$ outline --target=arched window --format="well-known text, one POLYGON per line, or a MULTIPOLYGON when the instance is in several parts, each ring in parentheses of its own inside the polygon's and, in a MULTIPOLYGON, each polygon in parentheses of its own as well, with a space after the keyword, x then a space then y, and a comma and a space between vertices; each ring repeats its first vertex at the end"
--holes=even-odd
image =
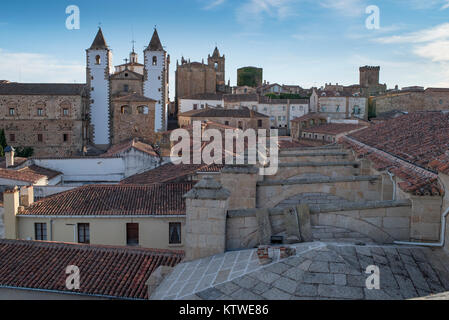
POLYGON ((218 64, 219 63, 215 62, 214 67, 217 72, 218 69, 218 64))
POLYGON ((100 65, 101 63, 101 59, 100 55, 97 55, 95 59, 96 61, 96 65, 100 65))
POLYGON ((157 58, 158 57, 154 56, 153 57, 152 65, 155 66, 157 65, 157 58))
POLYGON ((149 114, 149 110, 148 106, 139 106, 137 109, 139 114, 149 115, 147 114, 149 114))
POLYGON ((121 109, 121 114, 131 114, 131 110, 130 106, 126 105, 124 106, 122 106, 121 109))

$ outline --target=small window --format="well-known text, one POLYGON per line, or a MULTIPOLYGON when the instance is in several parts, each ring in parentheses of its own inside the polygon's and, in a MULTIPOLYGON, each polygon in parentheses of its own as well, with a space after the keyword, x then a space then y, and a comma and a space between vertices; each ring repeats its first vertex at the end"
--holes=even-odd
POLYGON ((125 105, 126 106, 122 106, 121 109, 121 114, 131 114, 131 108, 129 106, 125 105))
POLYGON ((38 108, 37 111, 37 116, 43 116, 43 109, 42 108, 38 108))
POLYGON ((137 109, 139 114, 145 114, 145 115, 149 114, 149 110, 148 106, 139 106, 137 109))
POLYGON ((95 64, 96 62, 96 65, 100 65, 101 63, 101 59, 100 55, 97 55, 95 59, 96 60, 95 64))
POLYGON ((169 244, 180 244, 182 243, 181 236, 181 223, 169 223, 169 244))
POLYGON ((203 104, 201 104, 201 109, 204 109, 205 107, 205 105, 203 104))
POLYGON ((193 104, 193 110, 197 110, 198 108, 198 104, 193 104))
POLYGON ((9 138, 10 142, 15 142, 16 140, 15 138, 15 134, 11 134, 9 135, 10 139, 9 138))
POLYGON ((45 223, 36 223, 34 224, 35 230, 35 240, 38 241, 46 241, 47 239, 47 224, 45 223))
POLYGON ((63 111, 63 116, 69 116, 69 109, 68 108, 64 108, 63 111))
POLYGON ((78 226, 78 243, 86 244, 90 244, 90 225, 85 223, 79 223, 78 226))
POLYGON ((14 116, 15 114, 15 109, 14 108, 10 108, 9 110, 9 114, 10 116, 14 116))
POLYGON ((38 142, 43 142, 43 135, 42 134, 38 134, 37 137, 38 142))
POLYGON ((263 125, 263 124, 262 120, 258 120, 258 126, 260 129, 263 125))
POLYGON ((66 134, 63 134, 63 142, 68 142, 69 137, 68 134, 64 133, 66 134))
POLYGON ((137 223, 127 223, 126 227, 127 229, 127 246, 138 246, 139 244, 139 224, 137 223))
POLYGON ((229 126, 229 121, 225 121, 225 125, 228 126, 229 126))
POLYGON ((218 69, 218 65, 217 61, 214 65, 215 70, 217 71, 218 69))
POLYGON ((153 56, 152 65, 155 66, 157 65, 157 57, 155 56, 153 56))
POLYGON ((124 87, 124 92, 128 92, 129 90, 129 85, 125 84, 124 87))
POLYGON ((243 125, 242 121, 238 121, 238 127, 239 129, 243 129, 243 125))
POLYGON ((94 91, 94 87, 91 87, 91 91, 94 91))

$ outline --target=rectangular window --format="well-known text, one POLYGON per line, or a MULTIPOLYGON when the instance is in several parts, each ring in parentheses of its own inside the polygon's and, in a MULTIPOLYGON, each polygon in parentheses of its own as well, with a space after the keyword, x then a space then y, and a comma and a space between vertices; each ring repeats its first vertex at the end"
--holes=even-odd
POLYGON ((68 134, 63 134, 63 142, 68 142, 68 134))
POLYGON ((9 135, 10 139, 10 142, 15 142, 16 141, 15 138, 15 134, 11 134, 9 135))
POLYGON ((39 116, 43 116, 43 109, 42 108, 38 108, 37 111, 37 115, 39 116))
POLYGON ((34 224, 35 230, 35 240, 38 241, 46 241, 47 239, 47 224, 45 223, 36 223, 34 224))
POLYGON ((65 108, 63 110, 63 116, 68 116, 69 114, 69 109, 65 108))
POLYGON ((197 110, 198 108, 198 104, 194 104, 193 107, 194 110, 197 110))
POLYGON ((124 85, 124 92, 128 92, 129 90, 129 85, 124 85))
POLYGON ((169 244, 180 244, 182 243, 181 238, 181 223, 169 223, 169 244))
POLYGON ((225 121, 225 125, 228 126, 229 126, 229 121, 225 121))
POLYGON ((10 108, 9 110, 9 114, 10 116, 14 116, 15 114, 15 109, 14 108, 10 108))
POLYGON ((38 134, 37 137, 38 142, 43 142, 43 135, 42 134, 38 134))
POLYGON ((86 244, 90 244, 90 228, 89 224, 83 223, 79 223, 77 227, 78 227, 78 243, 86 244))
POLYGON ((127 246, 138 246, 139 244, 139 224, 137 223, 127 223, 126 227, 127 229, 127 246))
POLYGON ((261 128, 263 124, 262 121, 263 120, 258 120, 258 127, 261 128))

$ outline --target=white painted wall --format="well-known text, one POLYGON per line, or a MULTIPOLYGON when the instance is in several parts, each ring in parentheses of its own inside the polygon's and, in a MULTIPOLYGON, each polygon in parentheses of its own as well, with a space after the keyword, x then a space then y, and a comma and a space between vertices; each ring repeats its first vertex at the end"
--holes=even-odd
POLYGON ((125 177, 125 160, 121 158, 80 158, 78 159, 34 159, 34 163, 39 166, 62 172, 64 176, 63 179, 64 183, 69 181, 76 182, 119 182, 125 177))
POLYGON ((91 86, 94 90, 90 90, 91 99, 90 104, 91 120, 94 130, 94 143, 97 145, 108 145, 110 136, 109 127, 109 82, 110 66, 108 70, 108 64, 112 66, 112 54, 107 50, 88 50, 87 54, 88 66, 87 66, 90 71, 90 75, 94 78, 91 81, 91 86), (101 62, 98 66, 96 63, 96 57, 98 54, 101 58, 101 62))
POLYGON ((194 110, 194 104, 198 105, 198 110, 202 109, 202 105, 203 105, 205 110, 207 104, 209 107, 219 107, 217 106, 223 107, 224 103, 223 100, 210 100, 190 99, 180 99, 180 112, 183 113, 189 111, 194 110))
POLYGON ((143 152, 139 151, 135 149, 131 149, 128 151, 121 155, 125 162, 125 172, 124 174, 125 178, 137 174, 153 169, 160 166, 159 157, 155 157, 143 152))
POLYGON ((163 95, 164 91, 166 92, 167 88, 164 82, 164 74, 166 66, 166 53, 163 51, 152 51, 146 50, 144 53, 144 63, 148 78, 144 82, 144 96, 156 100, 155 119, 155 131, 166 131, 166 123, 162 123, 162 116, 164 111, 167 107, 166 105, 166 101, 163 101, 163 95), (157 58, 157 65, 153 66, 153 58, 155 55, 157 58))

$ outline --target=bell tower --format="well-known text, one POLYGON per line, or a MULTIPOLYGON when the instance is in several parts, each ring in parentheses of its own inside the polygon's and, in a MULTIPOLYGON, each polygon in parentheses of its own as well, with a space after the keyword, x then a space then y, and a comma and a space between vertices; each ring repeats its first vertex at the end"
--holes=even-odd
POLYGON ((90 98, 90 113, 92 129, 92 142, 98 147, 102 149, 108 148, 110 143, 110 86, 109 77, 112 72, 112 53, 105 41, 101 27, 98 32, 90 48, 86 50, 87 60, 87 68, 86 75, 90 98))
POLYGON ((225 55, 221 56, 218 47, 215 47, 213 54, 208 56, 208 65, 213 67, 216 73, 217 85, 218 86, 225 86, 225 55))

